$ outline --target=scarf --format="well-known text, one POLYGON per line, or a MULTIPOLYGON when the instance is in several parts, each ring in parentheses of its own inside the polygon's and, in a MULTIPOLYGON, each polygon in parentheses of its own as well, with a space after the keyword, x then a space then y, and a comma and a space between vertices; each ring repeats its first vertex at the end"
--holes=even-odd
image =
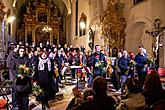
POLYGON ((49 58, 45 59, 39 58, 38 70, 44 70, 45 68, 44 63, 47 63, 48 65, 48 71, 51 71, 51 63, 49 58))

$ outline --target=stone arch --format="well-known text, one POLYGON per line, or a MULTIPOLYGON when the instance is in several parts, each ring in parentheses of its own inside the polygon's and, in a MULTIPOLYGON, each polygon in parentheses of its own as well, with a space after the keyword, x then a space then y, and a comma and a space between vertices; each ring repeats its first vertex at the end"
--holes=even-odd
POLYGON ((152 28, 152 24, 150 20, 147 18, 137 18, 137 19, 130 23, 129 24, 126 28, 126 32, 125 30, 126 33, 125 42, 126 40, 125 44, 125 48, 129 51, 134 51, 132 52, 137 53, 137 49, 139 45, 143 45, 144 47, 145 48, 146 48, 148 54, 152 55, 152 37, 146 34, 145 32, 146 30, 150 30, 152 28))

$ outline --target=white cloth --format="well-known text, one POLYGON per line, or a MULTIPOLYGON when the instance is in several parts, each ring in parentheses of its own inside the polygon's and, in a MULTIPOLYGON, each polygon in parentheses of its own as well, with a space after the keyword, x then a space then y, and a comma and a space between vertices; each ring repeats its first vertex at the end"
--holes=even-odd
POLYGON ((61 72, 61 73, 63 76, 66 71, 68 67, 66 66, 64 66, 61 72))
POLYGON ((45 59, 39 58, 38 70, 44 70, 45 68, 44 63, 47 63, 48 65, 48 71, 51 71, 51 63, 49 58, 45 59))

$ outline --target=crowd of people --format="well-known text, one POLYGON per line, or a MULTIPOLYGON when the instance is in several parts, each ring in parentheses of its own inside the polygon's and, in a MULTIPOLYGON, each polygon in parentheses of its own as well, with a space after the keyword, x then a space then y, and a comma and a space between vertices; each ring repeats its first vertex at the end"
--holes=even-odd
POLYGON ((75 97, 67 107, 68 110, 109 110, 107 109, 114 110, 135 110, 154 104, 155 102, 165 98, 164 92, 162 88, 161 83, 155 69, 148 71, 153 68, 147 63, 147 54, 145 49, 141 46, 139 46, 139 51, 136 56, 131 52, 130 54, 125 50, 119 53, 116 59, 114 65, 99 45, 95 45, 95 52, 87 52, 83 46, 74 48, 71 46, 51 45, 47 41, 45 45, 41 43, 38 45, 34 43, 31 45, 27 44, 23 45, 22 43, 16 44, 11 44, 8 50, 8 54, 6 58, 6 65, 9 71, 9 79, 15 83, 12 89, 12 101, 13 109, 17 108, 20 110, 28 110, 29 101, 28 98, 32 92, 32 88, 33 84, 39 85, 39 86, 43 91, 41 97, 42 105, 42 109, 49 108, 49 101, 55 99, 55 95, 59 92, 59 85, 64 78, 65 71, 63 71, 66 66, 81 66, 81 69, 77 69, 71 68, 71 75, 72 79, 79 78, 79 81, 87 81, 87 87, 93 89, 84 90, 84 94, 82 96, 77 87, 73 89, 75 97), (120 101, 116 98, 107 95, 107 81, 111 82, 116 90, 121 92, 123 96, 120 101), (30 71, 28 75, 20 72, 20 65, 25 65, 30 71), (153 87, 158 87, 157 92, 153 92, 155 88, 153 87), (155 85, 150 84, 154 83, 155 85), (150 74, 146 73, 150 72, 150 74))

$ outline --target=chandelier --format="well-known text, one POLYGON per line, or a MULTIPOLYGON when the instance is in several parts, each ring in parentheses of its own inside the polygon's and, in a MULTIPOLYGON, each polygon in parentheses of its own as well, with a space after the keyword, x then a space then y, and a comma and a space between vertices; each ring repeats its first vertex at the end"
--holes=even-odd
POLYGON ((52 31, 52 28, 48 26, 44 26, 46 27, 43 27, 42 31, 44 32, 48 32, 52 31))

